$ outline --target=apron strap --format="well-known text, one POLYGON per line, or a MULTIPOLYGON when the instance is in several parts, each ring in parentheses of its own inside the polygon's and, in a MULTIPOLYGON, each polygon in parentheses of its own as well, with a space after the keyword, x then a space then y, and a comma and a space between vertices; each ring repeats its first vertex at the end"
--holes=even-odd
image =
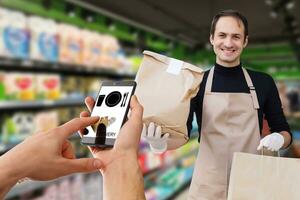
POLYGON ((214 71, 215 67, 212 67, 209 72, 208 77, 206 82, 205 93, 209 93, 211 92, 213 79, 214 71))
POLYGON ((251 98, 252 96, 253 105, 255 109, 259 109, 259 107, 260 109, 259 104, 255 88, 253 85, 252 81, 246 69, 242 67, 243 72, 248 86, 250 90, 251 98))

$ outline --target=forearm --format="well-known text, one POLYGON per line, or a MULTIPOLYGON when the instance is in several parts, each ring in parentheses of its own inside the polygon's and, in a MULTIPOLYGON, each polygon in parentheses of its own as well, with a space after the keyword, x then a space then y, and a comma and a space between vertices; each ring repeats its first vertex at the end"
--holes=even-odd
POLYGON ((104 200, 112 200, 116 199, 117 200, 121 199, 140 200, 145 199, 144 190, 144 185, 142 173, 139 166, 138 162, 136 158, 128 157, 125 156, 113 162, 106 167, 103 173, 103 184, 104 200))
POLYGON ((7 157, 3 156, 1 157, 0 158, 0 199, 4 199, 5 196, 9 191, 17 182, 20 178, 21 179, 20 175, 15 171, 13 166, 11 166, 11 163, 7 157))
POLYGON ((287 148, 291 142, 291 138, 292 140, 290 133, 286 131, 281 131, 280 133, 284 138, 284 143, 283 148, 287 148))

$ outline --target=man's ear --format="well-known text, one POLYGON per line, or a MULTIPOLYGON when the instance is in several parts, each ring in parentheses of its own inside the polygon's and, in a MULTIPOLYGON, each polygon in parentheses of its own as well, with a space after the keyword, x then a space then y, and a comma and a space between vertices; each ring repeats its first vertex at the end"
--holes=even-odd
POLYGON ((211 45, 214 45, 213 35, 211 33, 210 35, 210 39, 209 37, 211 45))
POLYGON ((247 35, 244 41, 243 47, 245 48, 247 46, 248 42, 248 37, 247 35))

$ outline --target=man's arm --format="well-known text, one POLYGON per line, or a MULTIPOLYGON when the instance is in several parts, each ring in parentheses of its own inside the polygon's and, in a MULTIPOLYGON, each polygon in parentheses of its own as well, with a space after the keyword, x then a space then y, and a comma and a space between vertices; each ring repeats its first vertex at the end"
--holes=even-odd
POLYGON ((6 193, 16 184, 18 180, 22 178, 22 175, 17 173, 14 168, 7 164, 14 161, 7 160, 10 158, 6 158, 5 155, 0 158, 0 199, 4 199, 6 193))
POLYGON ((141 200, 145 199, 144 188, 143 176, 136 158, 133 158, 128 155, 121 158, 113 162, 104 170, 103 177, 103 184, 104 198, 105 200, 120 199, 141 200))
POLYGON ((84 158, 76 159, 74 151, 71 144, 67 139, 70 135, 79 130, 95 123, 99 120, 99 117, 89 117, 91 118, 74 119, 63 125, 44 132, 37 133, 29 137, 6 153, 0 157, 0 199, 4 198, 6 193, 21 179, 27 177, 33 180, 51 180, 59 177, 78 172, 90 172, 98 170, 102 167, 102 163, 100 160, 93 158, 84 158))
POLYGON ((292 137, 291 139, 291 134, 289 132, 285 131, 281 131, 280 133, 284 138, 284 144, 282 148, 287 148, 291 143, 292 137))
MULTIPOLYGON (((103 195, 105 200, 117 200, 121 199, 140 200, 145 200, 143 176, 138 161, 138 152, 142 128, 142 123, 143 107, 139 103, 136 96, 132 96, 130 103, 131 112, 128 121, 124 124, 119 133, 113 148, 112 149, 104 150, 93 147, 89 147, 94 157, 100 159, 103 163, 103 167, 100 171, 103 176, 103 195)), ((88 96, 85 101, 85 102, 90 112, 91 111, 95 103, 94 99, 88 96)), ((83 112, 79 115, 82 117, 87 117, 91 114, 88 112, 83 112)))

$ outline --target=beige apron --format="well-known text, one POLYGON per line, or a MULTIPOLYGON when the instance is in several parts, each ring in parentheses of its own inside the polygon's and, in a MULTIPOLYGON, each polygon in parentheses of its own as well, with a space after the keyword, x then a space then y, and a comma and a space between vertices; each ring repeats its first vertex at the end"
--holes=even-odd
POLYGON ((258 153, 256 149, 259 144, 260 136, 259 124, 257 110, 259 106, 255 90, 248 72, 243 68, 243 72, 250 90, 250 94, 244 93, 223 93, 211 92, 214 70, 214 66, 210 71, 207 80, 203 102, 203 106, 201 136, 199 149, 189 193, 189 199, 206 200, 225 200, 227 197, 227 189, 229 181, 229 175, 232 161, 233 153, 238 152, 258 153))

